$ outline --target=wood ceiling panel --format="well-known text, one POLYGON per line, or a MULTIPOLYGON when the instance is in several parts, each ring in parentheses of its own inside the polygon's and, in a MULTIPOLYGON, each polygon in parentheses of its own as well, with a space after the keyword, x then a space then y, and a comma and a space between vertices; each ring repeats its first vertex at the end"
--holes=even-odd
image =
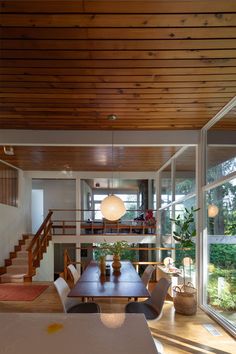
POLYGON ((91 0, 87 1, 79 0, 74 1, 66 0, 45 0, 19 1, 9 0, 7 1, 1 1, 1 6, 4 10, 4 12, 17 12, 32 13, 36 12, 45 13, 69 13, 82 12, 111 13, 109 12, 118 13, 189 13, 193 12, 197 13, 220 12, 234 12, 234 7, 235 3, 234 0, 228 0, 224 3, 222 0, 206 1, 197 0, 197 1, 178 1, 174 0, 170 1, 161 0, 163 1, 145 0, 145 6, 143 6, 143 1, 127 0, 120 0, 112 1, 108 0, 104 1, 91 0))
MULTIPOLYGON (((3 147, 0 147, 0 159, 20 168, 24 170, 52 170, 61 171, 65 170, 70 171, 112 171, 112 147, 65 147, 31 146, 14 146, 14 156, 8 156, 4 154, 3 147)), ((114 171, 154 171, 160 168, 180 147, 113 147, 114 171)))
POLYGON ((34 129, 135 129, 139 130, 166 129, 199 129, 205 124, 236 94, 236 2, 232 0, 225 1, 171 0, 142 1, 130 0, 97 1, 93 0, 75 1, 10 1, 0 1, 2 15, 1 20, 2 30, 0 34, 1 44, 0 122, 1 128, 34 129), (106 120, 108 113, 116 113, 119 117, 118 121, 112 122, 106 120))
POLYGON ((85 50, 81 51, 69 50, 71 51, 59 50, 39 50, 41 49, 31 50, 27 49, 27 52, 23 50, 13 50, 15 49, 6 50, 2 48, 1 53, 1 58, 14 59, 16 58, 21 59, 39 59, 43 60, 48 59, 60 60, 58 59, 69 60, 89 59, 104 60, 113 60, 117 59, 126 60, 139 60, 144 59, 148 60, 153 59, 175 60, 180 59, 201 59, 206 61, 210 59, 223 58, 227 62, 226 58, 236 58, 236 49, 222 49, 220 48, 216 50, 198 49, 176 50, 150 50, 146 51, 142 50, 110 51, 91 51, 93 50, 87 51, 85 50))
MULTIPOLYGON (((114 14, 110 13, 104 14, 74 14, 69 13, 61 14, 46 14, 36 13, 29 14, 25 13, 22 17, 22 13, 16 14, 5 14, 2 18, 0 22, 2 26, 17 27, 84 27, 93 27, 91 28, 102 27, 110 28, 119 27, 123 28, 128 27, 201 27, 236 26, 236 13, 223 13, 219 14, 215 13, 188 14, 134 14, 129 13, 123 14, 114 14)), ((145 6, 145 1, 143 1, 143 6, 145 6)), ((44 6, 42 2, 41 9, 44 6)))

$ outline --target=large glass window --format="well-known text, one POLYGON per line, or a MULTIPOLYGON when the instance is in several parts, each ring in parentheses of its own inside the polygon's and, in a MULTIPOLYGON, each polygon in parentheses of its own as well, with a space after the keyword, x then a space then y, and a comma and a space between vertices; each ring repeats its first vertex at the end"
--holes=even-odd
MULTIPOLYGON (((122 220, 133 220, 136 216, 137 218, 138 200, 138 193, 124 193, 120 192, 122 193, 114 193, 123 200, 126 208, 126 212, 124 216, 123 215, 122 220)), ((95 192, 93 198, 94 204, 95 216, 95 220, 101 220, 104 218, 103 217, 100 210, 100 205, 103 199, 108 196, 108 193, 96 194, 95 192)))
MULTIPOLYGON (((179 245, 177 243, 176 246, 176 250, 175 254, 176 266, 181 269, 183 268, 183 259, 186 257, 190 257, 192 261, 191 260, 192 263, 190 267, 185 267, 185 274, 187 278, 187 280, 194 284, 195 286, 196 278, 196 249, 197 237, 200 235, 195 235, 197 236, 192 238, 194 245, 188 249, 180 249, 179 245)), ((181 203, 175 205, 175 218, 179 215, 180 215, 182 219, 185 213, 185 209, 186 209, 190 210, 193 206, 194 209, 196 206, 196 199, 197 198, 193 197, 185 200, 181 203)), ((195 226, 193 223, 191 231, 196 228, 196 220, 195 221, 195 226)), ((194 218, 196 219, 196 213, 195 215, 194 213, 194 218)))
POLYGON ((163 207, 167 205, 172 202, 172 195, 171 172, 171 166, 169 165, 166 169, 161 172, 161 207, 163 207))
POLYGON ((208 163, 207 176, 207 183, 211 183, 215 181, 236 171, 236 146, 228 146, 230 147, 222 146, 211 146, 209 143, 208 147, 207 158, 208 163))
POLYGON ((235 132, 236 128, 234 111, 230 111, 207 132, 207 146, 206 185, 204 186, 205 208, 205 223, 204 234, 207 241, 207 247, 203 249, 204 255, 203 273, 205 277, 203 285, 203 304, 206 310, 214 314, 218 321, 234 334, 236 331, 236 153, 235 132))
POLYGON ((196 154, 196 148, 194 147, 190 147, 184 151, 176 160, 175 187, 175 200, 178 200, 190 194, 195 192, 195 184, 196 180, 195 176, 196 154))
POLYGON ((207 213, 206 218, 207 222, 208 248, 208 270, 207 293, 207 304, 222 317, 224 317, 235 325, 236 325, 236 242, 236 177, 228 182, 209 190, 206 194, 207 213))

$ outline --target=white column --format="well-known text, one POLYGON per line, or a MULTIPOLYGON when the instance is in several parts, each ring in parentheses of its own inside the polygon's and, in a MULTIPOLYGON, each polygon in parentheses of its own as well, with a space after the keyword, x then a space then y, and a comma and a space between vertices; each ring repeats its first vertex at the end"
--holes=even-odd
MULTIPOLYGON (((76 234, 77 236, 76 247, 80 247, 81 246, 80 239, 81 233, 80 222, 77 220, 81 220, 81 180, 79 176, 77 176, 76 181, 76 234)), ((81 260, 81 253, 79 249, 76 249, 76 262, 80 262, 81 260)), ((81 268, 78 264, 77 266, 77 269, 80 274, 81 274, 81 268)))
POLYGON ((204 220, 205 210, 204 195, 203 186, 205 185, 206 163, 206 130, 202 130, 201 133, 200 141, 197 148, 196 169, 196 195, 197 199, 196 204, 200 209, 196 216, 197 227, 196 248, 196 259, 197 279, 196 284, 198 284, 198 303, 202 305, 205 301, 204 299, 205 297, 204 292, 207 282, 207 277, 208 275, 206 270, 207 268, 208 256, 207 235, 206 231, 204 234, 204 220))

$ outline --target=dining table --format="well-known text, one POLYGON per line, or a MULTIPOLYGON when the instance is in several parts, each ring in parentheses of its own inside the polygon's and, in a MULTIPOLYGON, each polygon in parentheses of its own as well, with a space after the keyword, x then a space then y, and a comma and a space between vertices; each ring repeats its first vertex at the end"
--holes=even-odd
POLYGON ((0 321, 2 324, 0 334, 0 354, 14 354, 18 353, 31 354, 53 353, 60 354, 70 353, 71 354, 102 354, 106 353, 119 354, 144 354, 142 353, 154 354, 158 353, 145 318, 143 314, 107 313, 93 314, 41 313, 0 313, 0 321))
POLYGON ((120 272, 114 272, 112 266, 112 262, 107 262, 108 270, 108 275, 105 276, 101 275, 100 269, 98 264, 96 261, 92 261, 87 267, 82 274, 80 278, 75 285, 69 292, 68 297, 80 297, 83 299, 90 297, 99 298, 103 297, 106 298, 135 298, 137 301, 137 298, 146 298, 150 297, 150 294, 130 261, 121 261, 121 267, 120 272))

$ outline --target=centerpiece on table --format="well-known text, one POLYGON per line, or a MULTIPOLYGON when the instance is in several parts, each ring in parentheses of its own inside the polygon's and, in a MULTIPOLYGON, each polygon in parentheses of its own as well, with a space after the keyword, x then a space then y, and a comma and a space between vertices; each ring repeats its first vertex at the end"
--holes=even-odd
POLYGON ((112 254, 113 256, 113 261, 112 265, 114 272, 120 272, 121 264, 120 260, 122 255, 123 251, 129 247, 128 243, 126 241, 122 240, 123 241, 117 241, 113 243, 108 243, 106 242, 101 244, 100 247, 102 249, 106 250, 107 253, 105 254, 112 254))

